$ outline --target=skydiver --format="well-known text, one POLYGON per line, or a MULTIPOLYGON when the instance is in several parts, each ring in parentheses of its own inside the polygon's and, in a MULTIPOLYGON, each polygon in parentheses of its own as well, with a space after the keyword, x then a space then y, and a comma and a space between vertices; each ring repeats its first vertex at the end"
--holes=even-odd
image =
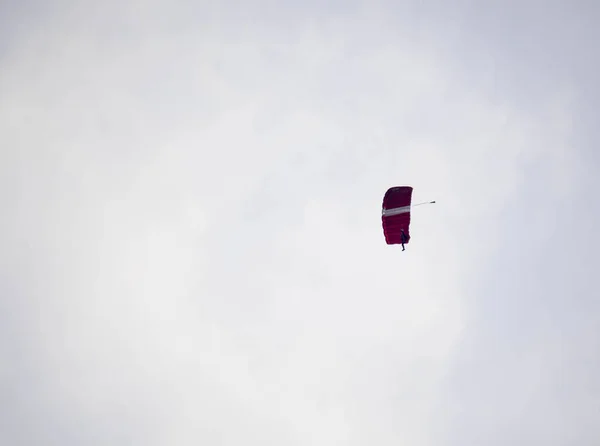
POLYGON ((402 251, 405 251, 405 247, 404 244, 408 242, 407 238, 406 234, 405 234, 403 229, 401 229, 401 237, 402 251))

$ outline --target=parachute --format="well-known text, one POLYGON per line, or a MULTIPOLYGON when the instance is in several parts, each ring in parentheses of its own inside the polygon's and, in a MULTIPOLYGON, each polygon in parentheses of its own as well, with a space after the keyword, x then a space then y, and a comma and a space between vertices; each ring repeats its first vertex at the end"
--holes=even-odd
POLYGON ((388 245, 401 244, 404 251, 404 245, 410 242, 410 238, 411 208, 420 204, 435 203, 435 201, 428 202, 412 205, 412 198, 413 188, 409 186, 396 186, 388 189, 384 195, 382 207, 382 224, 385 240, 388 245))

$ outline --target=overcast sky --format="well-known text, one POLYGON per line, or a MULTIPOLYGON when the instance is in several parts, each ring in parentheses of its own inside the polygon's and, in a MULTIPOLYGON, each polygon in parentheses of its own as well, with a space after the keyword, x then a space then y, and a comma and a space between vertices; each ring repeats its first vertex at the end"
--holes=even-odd
POLYGON ((3 0, 0 4, 0 411, 0 445, 183 446, 530 446, 597 445, 600 440, 600 288, 598 284, 600 161, 598 116, 600 51, 600 6, 592 1, 382 1, 320 2, 135 0, 46 2, 3 0), (414 201, 437 200, 413 211, 410 242, 406 251, 385 245, 381 227, 381 202, 387 187, 412 184, 414 201))

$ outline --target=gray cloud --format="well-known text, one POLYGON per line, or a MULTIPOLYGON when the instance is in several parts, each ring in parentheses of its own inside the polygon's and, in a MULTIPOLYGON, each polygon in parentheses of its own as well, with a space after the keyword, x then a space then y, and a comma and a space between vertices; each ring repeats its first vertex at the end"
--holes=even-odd
POLYGON ((366 3, 320 9, 319 5, 250 7, 248 2, 217 7, 134 1, 100 5, 76 4, 23 17, 26 31, 9 28, 11 46, 3 49, 0 81, 2 221, 1 340, 2 444, 91 444, 421 444, 592 444, 597 436, 597 324, 595 272, 597 163, 593 110, 596 60, 589 50, 594 11, 553 3, 542 12, 524 3, 521 8, 424 7, 366 3), (386 187, 412 183, 416 200, 438 199, 438 205, 414 210, 412 243, 404 254, 384 245, 380 225, 380 203, 386 187))

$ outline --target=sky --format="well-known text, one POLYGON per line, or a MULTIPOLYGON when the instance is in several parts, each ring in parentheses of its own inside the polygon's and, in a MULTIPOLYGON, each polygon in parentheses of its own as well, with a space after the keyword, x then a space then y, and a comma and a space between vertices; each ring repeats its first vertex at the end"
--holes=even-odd
POLYGON ((0 2, 0 329, 0 443, 10 445, 178 445, 343 446, 596 445, 600 435, 600 288, 597 283, 600 203, 600 135, 597 123, 600 7, 591 1, 407 1, 293 2, 251 1, 4 1, 0 2), (415 202, 436 200, 436 204, 414 208, 407 251, 385 244, 381 226, 381 202, 387 187, 413 185, 415 202))

